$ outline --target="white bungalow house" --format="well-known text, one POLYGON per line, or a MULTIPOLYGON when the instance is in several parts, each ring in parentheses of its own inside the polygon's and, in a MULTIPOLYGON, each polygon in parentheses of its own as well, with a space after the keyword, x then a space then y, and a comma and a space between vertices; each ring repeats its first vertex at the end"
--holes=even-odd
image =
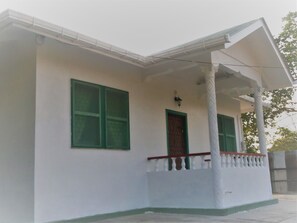
POLYGON ((0 15, 0 214, 0 222, 10 223, 21 222, 52 222, 74 219, 79 222, 148 211, 223 215, 276 202, 272 198, 264 130, 261 94, 264 89, 270 90, 291 86, 293 81, 264 20, 258 19, 146 57, 116 47, 67 29, 8 9, 0 15), (261 154, 245 154, 240 117, 241 113, 252 109, 256 109, 261 154), (254 100, 243 95, 254 93, 254 100))

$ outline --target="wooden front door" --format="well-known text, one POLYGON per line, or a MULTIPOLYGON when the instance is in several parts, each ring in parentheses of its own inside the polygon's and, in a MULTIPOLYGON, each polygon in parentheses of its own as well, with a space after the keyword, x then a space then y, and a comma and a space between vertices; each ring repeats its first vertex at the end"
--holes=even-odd
MULTIPOLYGON (((187 148, 187 139, 186 141, 187 133, 186 116, 177 114, 168 113, 167 118, 168 116, 168 121, 167 119, 168 125, 168 155, 184 155, 188 153, 187 148)), ((181 158, 177 158, 176 161, 176 167, 178 170, 181 169, 181 158)), ((169 166, 171 170, 172 167, 172 162, 170 159, 169 166)))

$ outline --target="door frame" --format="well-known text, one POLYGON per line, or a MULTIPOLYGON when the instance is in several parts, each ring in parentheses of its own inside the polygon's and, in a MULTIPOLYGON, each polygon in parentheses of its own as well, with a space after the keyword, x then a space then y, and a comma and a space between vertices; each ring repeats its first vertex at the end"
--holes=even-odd
MULTIPOLYGON (((186 154, 189 154, 189 149, 188 132, 188 126, 187 117, 187 113, 180 112, 168 109, 165 110, 166 116, 166 129, 167 147, 167 155, 169 155, 170 150, 169 139, 168 122, 168 117, 171 113, 171 115, 175 115, 183 117, 185 121, 184 125, 185 129, 185 134, 186 154)), ((186 165, 187 164, 188 162, 186 161, 186 165)), ((187 160, 189 159, 185 159, 187 160)))

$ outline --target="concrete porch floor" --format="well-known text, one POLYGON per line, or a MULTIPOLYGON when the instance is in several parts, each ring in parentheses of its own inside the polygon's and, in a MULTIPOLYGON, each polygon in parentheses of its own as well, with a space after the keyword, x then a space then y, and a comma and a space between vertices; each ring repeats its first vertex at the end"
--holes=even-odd
POLYGON ((199 215, 177 214, 152 213, 148 213, 128 216, 124 217, 116 218, 93 222, 96 223, 136 223, 140 222, 151 223, 181 223, 185 222, 190 223, 198 222, 207 223, 218 223, 222 222, 229 223, 270 223, 297 223, 297 194, 291 194, 289 195, 274 195, 275 198, 279 199, 279 203, 277 204, 263 207, 247 211, 241 212, 226 216, 207 216, 199 215))

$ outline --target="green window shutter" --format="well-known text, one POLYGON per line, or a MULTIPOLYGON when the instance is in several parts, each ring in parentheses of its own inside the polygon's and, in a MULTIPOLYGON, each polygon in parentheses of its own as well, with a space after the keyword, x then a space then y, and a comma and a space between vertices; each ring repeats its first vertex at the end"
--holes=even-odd
POLYGON ((235 132, 234 119, 230 117, 226 117, 224 121, 225 127, 225 131, 226 145, 227 151, 234 152, 236 152, 236 139, 235 132))
POLYGON ((106 133, 106 148, 125 149, 130 149, 129 121, 129 96, 127 92, 122 91, 110 88, 105 88, 105 107, 106 115, 105 113, 106 133))
POLYGON ((102 146, 101 120, 100 103, 100 94, 101 94, 99 86, 86 83, 78 81, 72 80, 71 85, 72 83, 72 146, 75 147, 94 147, 94 148, 102 146))
POLYGON ((223 122, 223 118, 220 116, 218 116, 218 124, 219 140, 219 146, 221 151, 225 151, 225 140, 224 133, 223 122))
POLYGON ((234 118, 222 115, 218 115, 218 124, 219 136, 219 140, 220 150, 222 151, 231 152, 235 152, 237 151, 236 146, 236 136, 235 129, 234 118))

